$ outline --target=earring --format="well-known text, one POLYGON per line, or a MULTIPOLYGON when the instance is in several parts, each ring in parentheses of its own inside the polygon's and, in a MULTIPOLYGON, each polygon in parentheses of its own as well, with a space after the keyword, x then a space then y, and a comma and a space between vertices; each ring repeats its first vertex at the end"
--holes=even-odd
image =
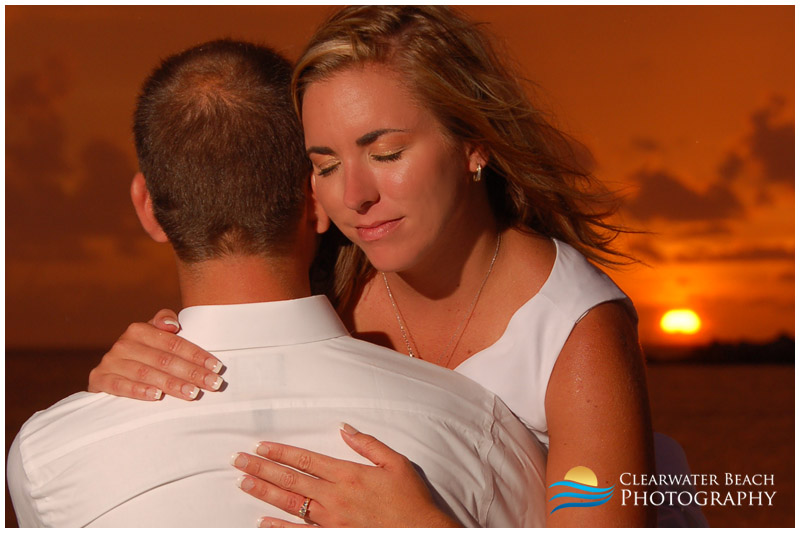
POLYGON ((480 164, 477 165, 477 170, 473 175, 473 181, 476 182, 480 182, 482 178, 482 168, 480 164))

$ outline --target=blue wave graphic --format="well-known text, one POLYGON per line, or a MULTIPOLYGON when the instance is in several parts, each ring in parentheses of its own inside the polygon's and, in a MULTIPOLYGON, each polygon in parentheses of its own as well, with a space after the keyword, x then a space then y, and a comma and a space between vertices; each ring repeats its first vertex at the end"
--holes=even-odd
POLYGON ((550 485, 550 488, 558 486, 566 486, 580 490, 591 492, 605 492, 614 488, 615 485, 606 488, 598 487, 593 487, 575 482, 571 481, 559 481, 561 482, 556 482, 550 485))
POLYGON ((572 497, 585 499, 590 500, 597 500, 602 499, 608 496, 613 494, 613 488, 610 491, 599 494, 593 495, 582 493, 566 492, 557 494, 550 498, 550 501, 557 498, 566 497, 572 497))
POLYGON ((613 494, 604 499, 600 501, 594 502, 571 502, 562 504, 556 507, 552 510, 550 514, 558 510, 563 508, 574 507, 591 507, 598 506, 610 500, 613 494))
POLYGON ((550 487, 562 486, 576 489, 583 492, 561 492, 551 497, 550 501, 557 498, 561 498, 570 497, 593 501, 573 502, 568 502, 557 506, 552 510, 550 514, 562 508, 575 507, 593 507, 601 505, 609 501, 613 496, 615 485, 606 488, 600 487, 593 487, 570 481, 562 481, 551 484, 550 487))

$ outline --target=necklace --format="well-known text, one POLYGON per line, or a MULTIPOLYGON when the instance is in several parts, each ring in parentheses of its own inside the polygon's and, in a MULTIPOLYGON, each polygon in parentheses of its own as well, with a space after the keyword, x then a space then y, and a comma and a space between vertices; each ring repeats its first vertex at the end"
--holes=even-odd
MULTIPOLYGON (((488 269, 472 301, 469 306, 465 311, 456 329, 450 338, 448 343, 436 359, 435 364, 439 365, 446 354, 448 356, 443 366, 447 366, 460 340, 468 325, 482 291, 492 271, 499 252, 501 238, 498 232, 495 250, 488 269)), ((407 349, 409 357, 421 358, 418 348, 415 353, 416 344, 390 288, 388 280, 385 273, 381 272, 386 289, 399 326, 400 331, 407 349)))

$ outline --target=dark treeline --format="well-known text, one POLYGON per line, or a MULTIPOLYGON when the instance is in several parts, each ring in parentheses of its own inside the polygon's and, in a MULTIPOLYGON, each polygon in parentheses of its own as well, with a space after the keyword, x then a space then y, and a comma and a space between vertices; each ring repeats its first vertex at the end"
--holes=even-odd
POLYGON ((795 339, 786 335, 782 335, 769 343, 752 343, 748 342, 732 343, 726 343, 715 341, 707 345, 690 347, 684 346, 644 346, 644 352, 649 363, 673 363, 724 364, 772 364, 793 365, 795 361, 795 339))

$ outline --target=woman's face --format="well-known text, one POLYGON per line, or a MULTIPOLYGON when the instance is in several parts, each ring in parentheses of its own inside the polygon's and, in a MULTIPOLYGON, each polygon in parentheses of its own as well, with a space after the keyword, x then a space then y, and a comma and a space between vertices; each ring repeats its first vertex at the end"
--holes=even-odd
POLYGON ((381 271, 403 271, 414 267, 447 242, 447 237, 470 216, 471 197, 486 191, 470 179, 478 160, 463 144, 450 141, 432 114, 415 103, 395 72, 380 66, 367 66, 345 70, 328 79, 313 83, 306 90, 303 101, 303 123, 307 150, 314 166, 313 185, 317 198, 331 219, 347 237, 363 249, 373 266, 381 271))

